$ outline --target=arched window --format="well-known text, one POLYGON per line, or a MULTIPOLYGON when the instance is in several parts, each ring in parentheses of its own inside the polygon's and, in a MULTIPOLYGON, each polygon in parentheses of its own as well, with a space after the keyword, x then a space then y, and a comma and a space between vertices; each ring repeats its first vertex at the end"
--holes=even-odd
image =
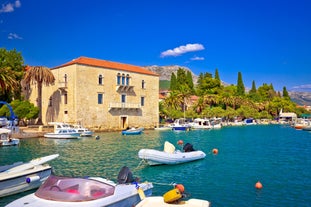
POLYGON ((119 72, 117 75, 117 85, 120 85, 121 81, 121 74, 119 72))
POLYGON ((130 77, 128 73, 126 76, 126 85, 129 86, 130 84, 130 77))
POLYGON ((103 76, 101 75, 99 75, 98 79, 98 83, 99 85, 103 85, 103 76))
POLYGON ((125 74, 122 74, 122 85, 125 85, 125 74))

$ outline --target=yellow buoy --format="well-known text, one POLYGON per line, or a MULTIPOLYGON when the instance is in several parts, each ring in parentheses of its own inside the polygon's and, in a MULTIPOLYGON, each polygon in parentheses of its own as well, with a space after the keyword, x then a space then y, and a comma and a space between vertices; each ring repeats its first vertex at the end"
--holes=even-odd
POLYGON ((164 202, 169 203, 175 202, 176 201, 180 199, 181 197, 182 199, 182 193, 179 193, 181 192, 177 189, 173 189, 167 192, 163 195, 164 201, 164 202))

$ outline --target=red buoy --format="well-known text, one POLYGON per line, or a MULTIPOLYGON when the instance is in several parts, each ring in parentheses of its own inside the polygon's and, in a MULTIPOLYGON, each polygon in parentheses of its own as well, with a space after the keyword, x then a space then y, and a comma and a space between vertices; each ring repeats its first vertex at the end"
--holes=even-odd
POLYGON ((176 143, 179 145, 183 145, 183 140, 180 140, 176 143))
POLYGON ((258 189, 262 189, 263 188, 263 184, 262 186, 261 182, 258 181, 255 185, 255 188, 258 189))
POLYGON ((212 150, 213 154, 218 154, 218 149, 215 148, 212 150))
POLYGON ((182 193, 183 193, 185 189, 183 185, 182 184, 178 184, 176 185, 175 186, 176 190, 177 189, 182 193))

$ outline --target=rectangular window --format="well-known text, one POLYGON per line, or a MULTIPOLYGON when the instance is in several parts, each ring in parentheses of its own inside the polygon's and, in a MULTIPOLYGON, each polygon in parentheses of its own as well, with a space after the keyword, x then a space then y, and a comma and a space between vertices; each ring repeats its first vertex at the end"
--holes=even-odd
POLYGON ((142 89, 145 89, 145 82, 146 81, 142 80, 142 89))
POLYGON ((100 93, 98 95, 98 104, 103 104, 103 95, 104 94, 100 93))
POLYGON ((123 94, 121 96, 121 102, 124 103, 126 102, 126 96, 127 95, 123 94))
POLYGON ((64 95, 64 104, 67 104, 68 102, 68 97, 66 92, 64 95))
POLYGON ((144 106, 145 98, 146 97, 141 97, 141 106, 144 106))

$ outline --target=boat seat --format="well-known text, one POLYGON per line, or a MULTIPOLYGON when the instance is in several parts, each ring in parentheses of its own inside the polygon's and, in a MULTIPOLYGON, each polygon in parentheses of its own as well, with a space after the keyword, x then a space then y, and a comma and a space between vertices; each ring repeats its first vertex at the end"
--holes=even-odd
POLYGON ((164 145, 164 152, 168 153, 172 153, 171 154, 175 152, 175 146, 169 142, 167 140, 164 145))

